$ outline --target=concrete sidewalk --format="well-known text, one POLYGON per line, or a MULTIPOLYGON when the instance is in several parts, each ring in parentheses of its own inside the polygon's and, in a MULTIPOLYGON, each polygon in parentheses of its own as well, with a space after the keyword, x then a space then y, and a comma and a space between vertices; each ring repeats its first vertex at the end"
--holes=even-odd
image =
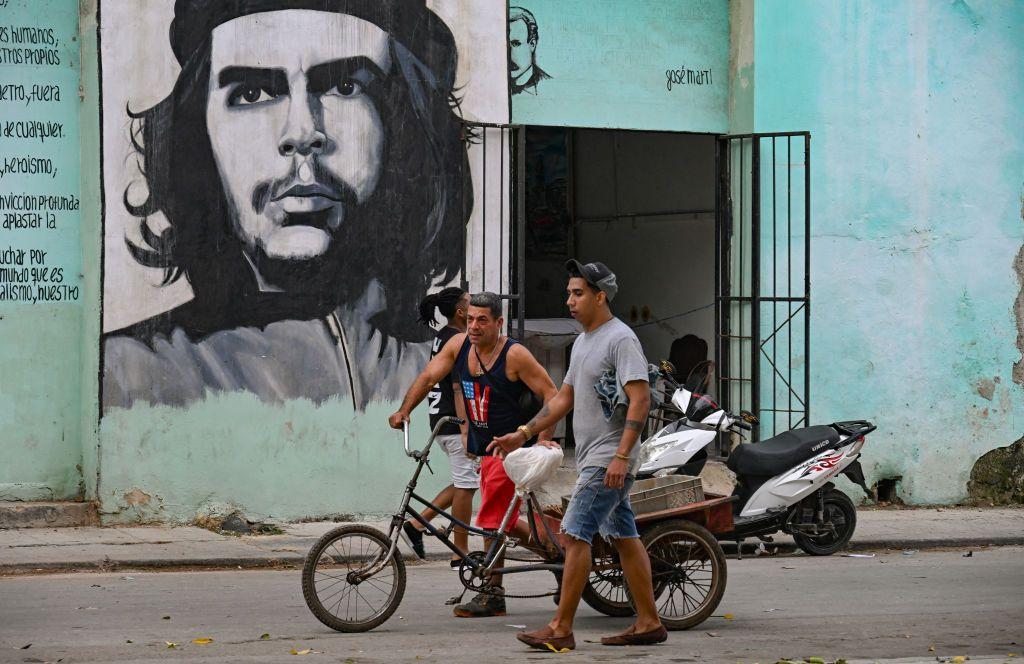
MULTIPOLYGON (((0 530, 0 574, 37 571, 80 569, 213 567, 266 567, 300 565, 306 552, 323 533, 342 524, 330 522, 284 524, 284 535, 238 536, 218 534, 196 527, 100 527, 0 530)), ((850 546, 851 550, 893 549, 912 550, 946 547, 973 548, 1004 545, 1024 545, 1024 508, 970 508, 958 507, 913 509, 858 509, 858 526, 850 546)), ((437 539, 427 537, 426 546, 429 559, 445 559, 451 554, 437 539)), ((792 539, 783 536, 775 539, 780 552, 792 551, 792 539)), ((376 521, 369 524, 386 531, 388 521, 376 521)), ((475 537, 470 544, 481 546, 475 537)))

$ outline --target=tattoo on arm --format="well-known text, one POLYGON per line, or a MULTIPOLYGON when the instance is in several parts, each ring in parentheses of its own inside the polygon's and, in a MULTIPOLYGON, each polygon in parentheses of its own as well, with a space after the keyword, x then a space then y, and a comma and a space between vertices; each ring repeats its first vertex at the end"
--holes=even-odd
POLYGON ((644 426, 644 422, 636 420, 626 420, 625 425, 625 429, 640 432, 644 426))
POLYGON ((536 427, 538 422, 545 418, 550 414, 550 410, 549 406, 545 403, 535 417, 531 419, 527 426, 532 432, 536 427))

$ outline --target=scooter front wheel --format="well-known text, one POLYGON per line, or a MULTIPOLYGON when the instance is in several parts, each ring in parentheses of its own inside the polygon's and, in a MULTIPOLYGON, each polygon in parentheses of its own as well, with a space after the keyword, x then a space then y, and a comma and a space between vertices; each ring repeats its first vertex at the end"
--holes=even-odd
POLYGON ((826 523, 831 523, 835 530, 817 535, 811 535, 799 532, 793 533, 794 540, 801 549, 810 555, 821 556, 831 555, 844 547, 851 538, 856 526, 856 509, 853 503, 846 494, 836 489, 831 489, 824 495, 824 518, 826 523))
POLYGON ((320 538, 307 555, 302 572, 302 588, 306 603, 317 619, 332 629, 343 632, 361 632, 368 631, 382 624, 394 613, 403 598, 406 582, 406 573, 403 560, 397 550, 385 563, 383 568, 373 576, 362 578, 360 572, 368 569, 387 556, 391 543, 383 532, 369 526, 359 524, 344 526, 331 530, 320 538))

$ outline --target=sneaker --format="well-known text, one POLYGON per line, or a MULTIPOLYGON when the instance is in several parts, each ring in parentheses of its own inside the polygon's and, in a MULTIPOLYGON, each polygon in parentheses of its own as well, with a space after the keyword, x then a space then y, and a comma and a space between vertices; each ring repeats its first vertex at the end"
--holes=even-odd
POLYGON ((425 559, 425 550, 424 545, 423 532, 413 526, 411 522, 406 521, 403 525, 400 534, 416 555, 421 560, 425 559))
POLYGON ((468 602, 455 607, 453 614, 457 617, 469 618, 502 616, 506 616, 506 605, 502 587, 492 587, 489 593, 479 593, 468 602))

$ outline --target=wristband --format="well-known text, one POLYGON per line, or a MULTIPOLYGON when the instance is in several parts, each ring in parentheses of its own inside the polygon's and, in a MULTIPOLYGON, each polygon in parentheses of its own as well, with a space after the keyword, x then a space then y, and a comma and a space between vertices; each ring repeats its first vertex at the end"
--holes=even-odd
POLYGON ((617 459, 628 462, 630 461, 630 457, 628 456, 616 453, 614 456, 617 459))
POLYGON ((529 441, 533 436, 531 429, 526 424, 517 427, 517 431, 523 434, 525 438, 525 441, 529 441))

